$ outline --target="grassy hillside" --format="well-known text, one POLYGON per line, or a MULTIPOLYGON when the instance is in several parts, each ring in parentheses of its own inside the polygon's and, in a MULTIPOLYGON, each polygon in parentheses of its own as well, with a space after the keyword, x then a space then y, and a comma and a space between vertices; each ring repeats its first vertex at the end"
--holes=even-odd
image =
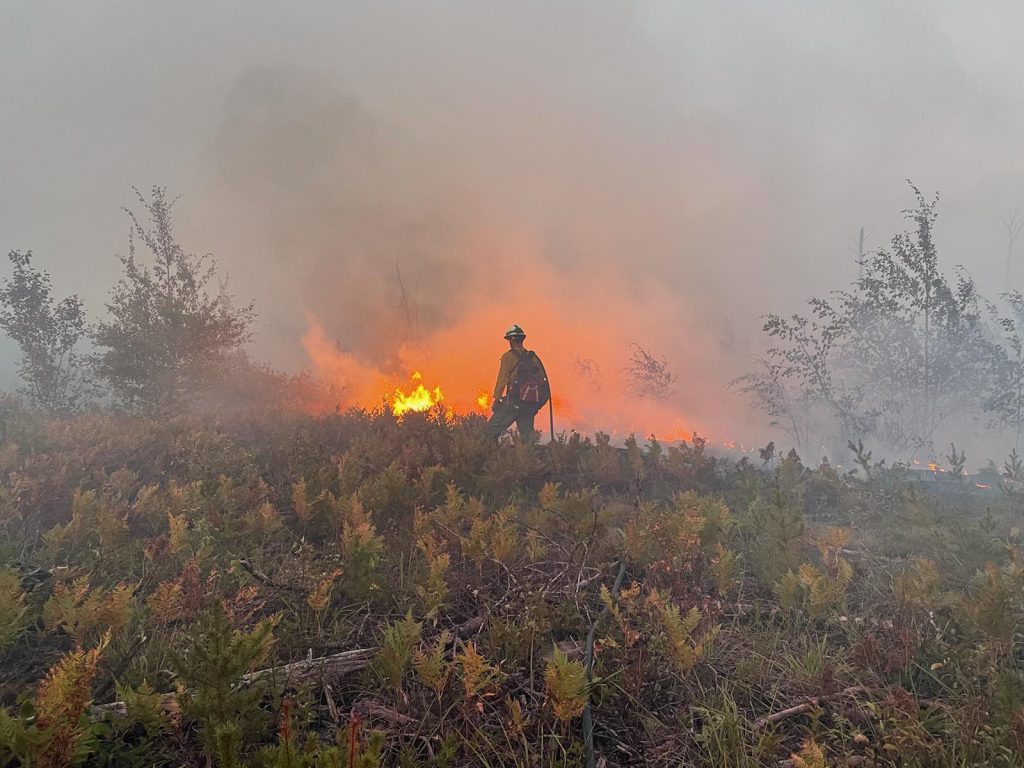
POLYGON ((735 462, 709 456, 700 440, 669 446, 631 441, 621 450, 600 435, 537 446, 488 442, 479 416, 450 422, 441 415, 342 414, 318 419, 287 415, 153 421, 106 415, 45 422, 5 401, 0 426, 0 765, 584 766, 591 727, 595 762, 607 765, 1018 765, 1024 744, 1024 688, 1019 631, 1024 603, 1020 498, 952 482, 940 496, 911 485, 900 468, 872 467, 870 480, 802 465, 796 455, 735 462))

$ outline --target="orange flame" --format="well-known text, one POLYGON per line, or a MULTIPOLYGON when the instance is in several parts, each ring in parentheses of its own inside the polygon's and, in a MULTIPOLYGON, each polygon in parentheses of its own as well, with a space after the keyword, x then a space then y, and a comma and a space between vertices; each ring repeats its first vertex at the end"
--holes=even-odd
POLYGON ((352 334, 367 349, 348 349, 330 332, 310 314, 302 341, 316 377, 327 383, 340 407, 376 408, 384 399, 386 408, 399 413, 428 409, 442 400, 447 413, 487 415, 491 406, 490 388, 507 345, 500 335, 513 319, 528 330, 528 347, 538 352, 552 381, 555 431, 606 432, 619 441, 632 433, 642 440, 652 434, 665 443, 692 439, 694 432, 720 443, 726 419, 743 422, 741 407, 732 407, 733 394, 724 395, 720 382, 738 373, 696 324, 705 322, 698 310, 681 304, 672 290, 657 282, 645 284, 641 299, 620 291, 607 301, 594 302, 594 296, 608 294, 607 286, 623 283, 617 267, 588 269, 584 275, 568 275, 537 258, 538 246, 528 237, 498 237, 486 227, 471 231, 455 248, 468 253, 488 252, 501 262, 510 260, 525 267, 496 277, 485 271, 478 276, 481 286, 460 306, 459 316, 409 340, 405 331, 382 332, 372 347, 354 330, 352 334), (678 381, 673 394, 663 398, 637 396, 628 373, 633 342, 649 347, 653 354, 669 356, 669 364, 678 381), (424 378, 408 382, 411 371, 421 371, 424 378), (713 360, 696 371, 691 361, 713 360))
POLYGON ((410 377, 412 381, 419 382, 416 387, 407 393, 400 388, 396 388, 391 399, 391 408, 394 415, 399 416, 409 412, 421 412, 426 411, 439 404, 445 399, 440 387, 436 386, 432 390, 428 390, 422 383, 422 374, 418 371, 414 371, 410 377))

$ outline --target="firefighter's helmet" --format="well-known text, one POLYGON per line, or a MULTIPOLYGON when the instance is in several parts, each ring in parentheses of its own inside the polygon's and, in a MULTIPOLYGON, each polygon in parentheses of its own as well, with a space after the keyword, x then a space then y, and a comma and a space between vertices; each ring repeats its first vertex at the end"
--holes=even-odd
POLYGON ((512 324, 506 331, 504 335, 504 339, 525 339, 526 335, 524 330, 517 324, 512 324))

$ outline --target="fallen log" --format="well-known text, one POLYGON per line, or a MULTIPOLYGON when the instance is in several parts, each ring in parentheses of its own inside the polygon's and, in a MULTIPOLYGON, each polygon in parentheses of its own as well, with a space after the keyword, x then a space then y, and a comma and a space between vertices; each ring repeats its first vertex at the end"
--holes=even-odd
POLYGON ((241 685, 246 686, 267 677, 283 677, 285 687, 319 677, 328 679, 341 676, 367 668, 376 653, 375 647, 346 651, 320 658, 306 659, 281 666, 260 670, 243 677, 241 685))
MULTIPOLYGON (((287 689, 299 683, 317 678, 329 681, 363 669, 369 666, 376 652, 377 648, 365 648, 346 651, 318 658, 305 659, 280 666, 259 670, 243 677, 239 687, 246 687, 259 680, 270 677, 278 681, 280 689, 287 689)), ((109 714, 122 718, 128 714, 126 704, 122 700, 90 706, 90 718, 96 721, 109 714)), ((462 639, 468 638, 480 630, 485 622, 484 616, 474 616, 456 628, 455 634, 462 639)), ((162 712, 177 712, 177 693, 162 694, 159 705, 162 712)), ((333 707, 333 699, 328 706, 333 707)))
POLYGON ((365 717, 374 717, 382 719, 393 724, 402 726, 413 725, 417 723, 415 719, 397 712, 371 700, 365 699, 357 702, 351 710, 356 713, 365 717))
MULTIPOLYGON (((239 684, 240 687, 247 687, 260 680, 268 678, 278 681, 278 687, 282 689, 293 687, 299 683, 313 679, 332 680, 368 667, 377 651, 374 647, 346 651, 318 658, 305 659, 280 666, 256 671, 243 677, 239 684)), ((115 701, 105 704, 93 705, 90 709, 90 717, 97 721, 107 714, 122 717, 127 714, 126 704, 122 701, 115 701)), ((160 709, 165 712, 173 712, 177 710, 177 693, 167 693, 162 695, 160 702, 160 709)))
POLYGON ((852 686, 835 693, 810 698, 801 703, 758 719, 755 724, 759 728, 763 728, 781 721, 790 717, 805 713, 816 707, 823 702, 846 696, 867 693, 868 689, 863 686, 852 686))
MULTIPOLYGON (((107 715, 122 718, 127 716, 127 704, 123 701, 115 701, 109 703, 92 705, 89 709, 89 717, 94 722, 101 720, 107 715)), ((177 693, 166 693, 161 695, 159 703, 159 708, 161 712, 170 713, 177 711, 177 693)))
POLYGON ((480 630, 485 623, 485 618, 482 614, 470 618, 456 628, 456 633, 459 638, 463 639, 467 639, 480 630))
POLYGON ((543 652, 542 659, 546 662, 550 662, 553 658, 555 649, 565 654, 566 658, 571 661, 578 661, 584 658, 585 649, 583 643, 578 640, 572 639, 557 642, 543 652))

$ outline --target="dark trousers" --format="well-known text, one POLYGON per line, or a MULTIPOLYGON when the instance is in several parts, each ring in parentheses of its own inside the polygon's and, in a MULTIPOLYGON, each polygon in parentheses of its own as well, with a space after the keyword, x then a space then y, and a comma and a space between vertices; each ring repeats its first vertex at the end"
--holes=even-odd
POLYGON ((505 401, 496 406, 488 422, 488 432, 496 439, 507 430, 512 423, 516 423, 521 440, 528 441, 534 439, 534 421, 537 410, 534 406, 515 404, 505 401))

